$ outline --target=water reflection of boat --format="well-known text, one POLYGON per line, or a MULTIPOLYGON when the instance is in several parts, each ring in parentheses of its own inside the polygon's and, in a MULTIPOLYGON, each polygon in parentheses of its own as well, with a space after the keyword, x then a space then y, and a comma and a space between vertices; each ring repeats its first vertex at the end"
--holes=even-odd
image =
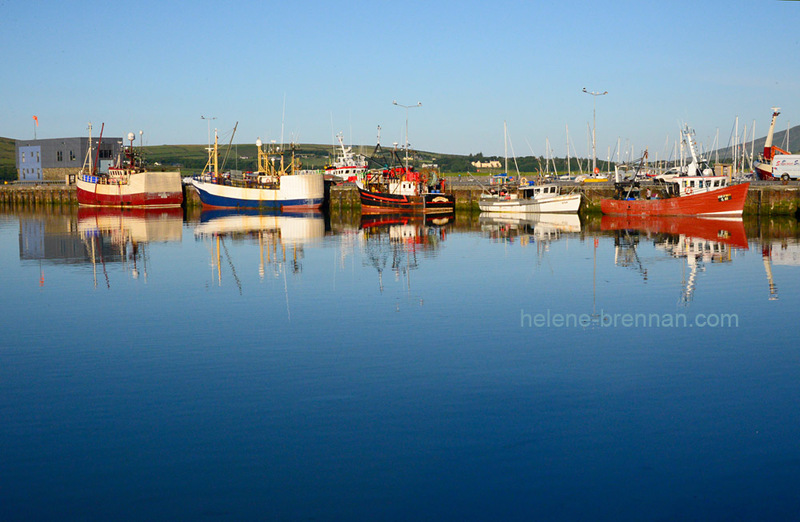
POLYGON ((94 282, 97 286, 97 268, 99 263, 106 281, 106 285, 110 286, 107 268, 107 264, 116 262, 130 268, 132 277, 138 278, 141 266, 147 278, 147 259, 145 245, 149 243, 180 241, 182 236, 183 213, 181 208, 162 208, 158 209, 140 208, 125 209, 100 207, 80 207, 78 211, 78 220, 77 229, 94 270, 94 282))
POLYGON ((81 234, 108 234, 114 242, 121 243, 128 241, 137 243, 167 241, 180 241, 182 236, 183 212, 181 208, 171 208, 153 209, 139 208, 123 209, 107 207, 79 207, 78 212, 78 229, 81 234))
POLYGON ((775 282, 772 269, 773 265, 794 266, 800 266, 800 246, 795 242, 791 242, 785 240, 773 243, 766 243, 762 244, 762 258, 768 282, 770 295, 768 300, 778 300, 778 295, 777 285, 775 282))
POLYGON ((196 239, 212 239, 215 243, 215 249, 212 255, 212 268, 215 268, 218 281, 221 285, 221 259, 224 252, 241 293, 241 283, 236 273, 234 264, 225 244, 225 239, 230 239, 234 242, 253 242, 258 244, 260 249, 259 276, 263 279, 267 265, 274 267, 275 275, 279 274, 290 257, 290 266, 293 273, 302 272, 301 260, 305 255, 304 246, 320 240, 325 236, 325 222, 322 212, 290 213, 261 213, 255 210, 221 210, 203 211, 194 232, 196 239))
POLYGON ((556 214, 542 213, 538 214, 522 213, 482 213, 479 217, 479 221, 482 231, 486 232, 494 239, 512 240, 519 236, 521 243, 533 239, 540 240, 555 240, 560 238, 562 234, 580 233, 581 229, 580 219, 577 214, 556 214))
POLYGON ((392 214, 362 214, 361 219, 361 228, 364 229, 377 226, 400 225, 405 225, 410 223, 423 224, 426 226, 443 226, 453 221, 455 217, 454 213, 436 214, 425 214, 427 215, 408 213, 394 213, 392 214))
POLYGON ((716 242, 743 249, 748 249, 747 239, 742 219, 718 219, 694 217, 626 216, 617 216, 603 215, 601 221, 601 230, 605 231, 624 230, 636 230, 650 234, 662 234, 679 235, 716 242))
POLYGON ((255 237, 266 234, 273 236, 285 242, 300 243, 315 241, 323 237, 325 233, 324 215, 320 212, 290 213, 261 213, 257 211, 237 210, 206 210, 201 213, 200 221, 194 232, 196 237, 208 236, 255 237))
POLYGON ((378 271, 380 291, 383 291, 383 272, 389 267, 396 278, 404 277, 410 289, 410 271, 418 268, 419 258, 434 256, 447 236, 448 230, 453 218, 453 214, 424 215, 408 213, 408 214, 362 215, 361 226, 362 243, 364 250, 364 263, 372 266, 378 271))
POLYGON ((603 216, 601 222, 602 231, 616 231, 615 248, 615 264, 622 266, 634 266, 647 278, 647 271, 638 256, 636 248, 643 235, 654 242, 655 247, 665 251, 673 257, 684 259, 689 269, 689 274, 683 276, 681 301, 685 304, 692 300, 698 274, 705 271, 705 263, 727 263, 732 261, 732 251, 739 249, 746 250, 748 247, 746 235, 741 219, 712 219, 689 217, 666 218, 662 217, 625 217, 603 216))

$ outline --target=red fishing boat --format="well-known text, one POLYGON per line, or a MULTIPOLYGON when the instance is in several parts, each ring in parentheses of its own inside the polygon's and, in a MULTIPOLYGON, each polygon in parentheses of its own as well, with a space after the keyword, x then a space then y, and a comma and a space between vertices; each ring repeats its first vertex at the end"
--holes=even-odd
POLYGON ((140 157, 134 150, 133 143, 134 133, 127 134, 130 144, 124 151, 125 158, 119 157, 114 166, 108 168, 108 173, 99 173, 97 167, 97 158, 92 163, 91 128, 90 124, 90 145, 84 166, 76 177, 77 199, 79 204, 85 206, 144 207, 149 208, 180 207, 183 200, 183 193, 180 173, 176 171, 170 172, 151 171, 144 167, 140 157))
POLYGON ((638 184, 632 184, 628 187, 617 184, 617 193, 615 199, 605 199, 601 201, 601 210, 603 214, 619 215, 688 216, 741 216, 749 187, 749 182, 735 185, 727 185, 721 188, 709 190, 698 193, 692 190, 680 190, 685 195, 678 195, 671 197, 660 197, 642 198, 638 184))
POLYGON ((693 131, 686 126, 684 133, 689 144, 692 157, 691 163, 677 175, 657 179, 655 185, 646 188, 646 194, 642 194, 638 174, 646 163, 647 153, 646 150, 633 177, 623 181, 618 167, 616 167, 614 198, 601 200, 601 210, 603 214, 621 215, 686 216, 741 216, 749 187, 749 183, 732 185, 728 177, 715 175, 705 160, 698 156, 693 138, 693 131))
POLYGON ((435 165, 424 166, 420 172, 409 166, 408 149, 405 159, 401 161, 396 149, 391 152, 391 158, 379 157, 384 154, 379 141, 370 160, 383 167, 362 173, 356 180, 356 185, 359 191, 362 208, 362 213, 401 212, 422 213, 452 213, 455 209, 455 196, 446 192, 445 180, 441 178, 435 165))

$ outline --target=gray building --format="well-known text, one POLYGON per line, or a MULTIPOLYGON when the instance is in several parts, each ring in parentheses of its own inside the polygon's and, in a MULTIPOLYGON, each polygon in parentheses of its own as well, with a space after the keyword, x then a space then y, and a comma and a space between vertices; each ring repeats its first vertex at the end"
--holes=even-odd
MULTIPOLYGON (((74 137, 72 138, 62 138, 31 140, 17 140, 15 146, 15 155, 18 180, 25 182, 48 181, 65 181, 68 177, 78 173, 86 159, 89 141, 89 137, 74 137)), ((104 137, 101 144, 99 138, 93 138, 93 156, 91 160, 94 164, 96 157, 99 172, 105 172, 122 150, 122 137, 104 137)))

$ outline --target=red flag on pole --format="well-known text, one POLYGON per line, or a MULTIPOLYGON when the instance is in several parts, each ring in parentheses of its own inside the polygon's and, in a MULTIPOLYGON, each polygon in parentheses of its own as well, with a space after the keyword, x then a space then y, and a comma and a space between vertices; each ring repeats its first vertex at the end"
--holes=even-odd
POLYGON ((33 121, 34 120, 37 127, 38 127, 38 118, 35 114, 33 117, 33 121))

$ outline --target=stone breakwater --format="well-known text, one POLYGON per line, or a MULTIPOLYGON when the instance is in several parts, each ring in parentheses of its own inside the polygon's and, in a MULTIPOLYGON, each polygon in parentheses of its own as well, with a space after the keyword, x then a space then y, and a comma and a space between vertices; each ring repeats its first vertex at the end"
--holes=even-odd
MULTIPOLYGON (((800 182, 757 182, 751 184, 744 210, 744 215, 781 216, 797 216, 800 209, 800 182)), ((16 207, 31 207, 59 205, 77 205, 76 190, 74 186, 54 184, 28 185, 10 184, 0 186, 0 204, 16 207)), ((580 214, 600 213, 600 200, 613 196, 614 191, 612 183, 597 183, 583 186, 564 185, 562 189, 579 191, 584 195, 580 214)), ((355 186, 347 184, 330 187, 328 203, 332 210, 351 209, 361 208, 358 192, 355 186)), ((483 189, 476 184, 452 183, 450 189, 456 197, 456 210, 467 211, 478 211, 478 203, 483 189)), ((191 186, 184 186, 184 206, 188 208, 199 207, 201 204, 196 192, 191 186)))

